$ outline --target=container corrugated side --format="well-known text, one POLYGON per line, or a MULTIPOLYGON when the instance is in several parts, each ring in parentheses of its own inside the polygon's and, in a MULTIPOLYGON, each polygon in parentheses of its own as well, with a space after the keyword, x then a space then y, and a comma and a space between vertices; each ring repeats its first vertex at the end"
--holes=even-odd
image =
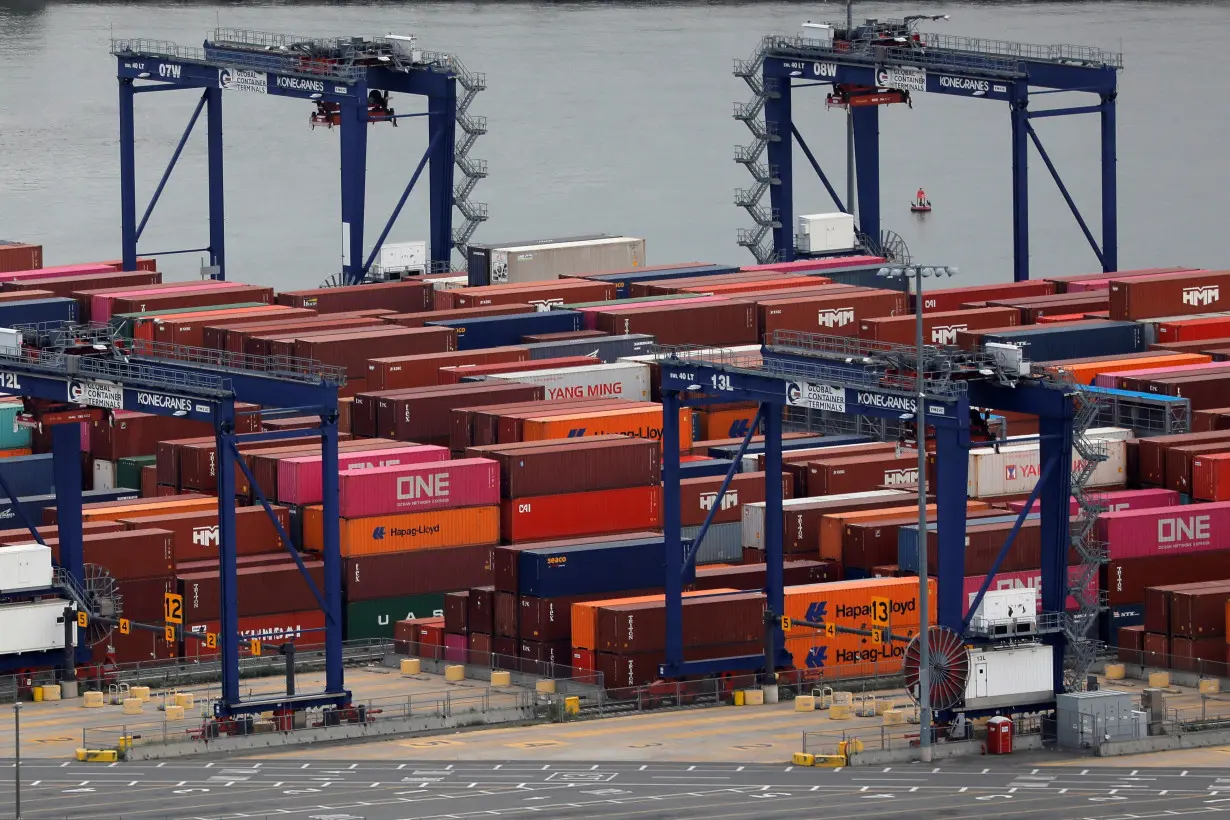
POLYGON ((532 383, 543 385, 546 392, 545 400, 552 401, 564 398, 613 398, 637 401, 648 401, 650 397, 649 367, 640 363, 621 362, 577 367, 492 374, 488 378, 532 383))
POLYGON ((603 594, 636 590, 653 589, 664 573, 664 544, 659 536, 621 541, 599 542, 592 544, 520 550, 516 552, 518 594, 542 598, 550 598, 573 595, 603 594))
MULTIPOLYGON (((662 411, 660 406, 655 408, 634 407, 626 410, 610 410, 593 413, 573 413, 540 419, 526 418, 522 424, 522 439, 527 441, 595 435, 620 434, 660 441, 662 437, 662 411)), ((680 408, 680 449, 690 449, 692 444, 691 425, 692 414, 689 408, 680 408)))
POLYGON ((498 463, 488 459, 461 459, 446 461, 392 465, 345 473, 339 476, 339 514, 348 519, 423 510, 491 505, 499 503, 499 480, 498 463))
MULTIPOLYGON (((279 459, 277 485, 279 502, 301 505, 322 504, 322 482, 321 455, 279 459)), ((387 449, 346 454, 338 453, 338 465, 341 472, 349 472, 416 463, 446 461, 450 456, 447 448, 429 445, 391 446, 387 449)))
MULTIPOLYGON (((494 506, 436 510, 340 520, 341 555, 348 557, 398 552, 410 550, 479 544, 493 544, 499 541, 499 508, 494 506)), ((323 509, 315 505, 303 508, 303 540, 305 550, 323 553, 323 509)))
MULTIPOLYGON (((742 551, 742 527, 740 522, 715 524, 709 527, 697 553, 695 561, 697 565, 720 563, 735 563, 741 561, 742 551)), ((681 528, 681 537, 686 541, 692 541, 699 534, 700 526, 681 528)))
MULTIPOLYGON (((972 498, 985 498, 1031 492, 1041 476, 1039 445, 1001 447, 998 452, 990 448, 978 448, 970 451, 969 477, 967 484, 967 495, 972 498)), ((1126 440, 1093 439, 1105 446, 1107 459, 1098 463, 1085 485, 1090 488, 1121 486, 1126 483, 1126 440)), ((1074 471, 1081 469, 1084 461, 1074 450, 1072 461, 1074 471)))
POLYGON ((1211 502, 1170 508, 1131 510, 1104 513, 1098 517, 1097 530, 1099 539, 1107 544, 1111 560, 1224 549, 1230 532, 1230 502, 1211 502))
POLYGON ((505 541, 514 542, 658 528, 660 524, 661 487, 654 485, 587 492, 504 500, 501 504, 502 534, 505 541))

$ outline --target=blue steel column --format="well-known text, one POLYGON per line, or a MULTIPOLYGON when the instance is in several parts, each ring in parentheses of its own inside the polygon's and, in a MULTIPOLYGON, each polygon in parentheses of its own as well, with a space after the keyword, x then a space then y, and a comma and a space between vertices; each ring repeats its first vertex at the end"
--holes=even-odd
POLYGON ((1012 186, 1013 217, 1014 281, 1024 281, 1029 279, 1029 224, 1028 201, 1028 91, 1025 82, 1014 83, 1011 102, 1012 186))
POLYGON ((119 132, 120 154, 121 230, 121 257, 124 271, 135 271, 137 267, 137 220, 135 178, 135 139, 134 106, 135 96, 132 80, 120 78, 119 83, 119 132))
MULTIPOLYGON (((935 623, 960 632, 963 621, 963 579, 965 575, 965 518, 968 483, 968 402, 956 403, 957 426, 946 424, 935 424, 936 442, 936 480, 934 484, 937 509, 937 560, 934 564, 934 576, 937 580, 935 623)), ((925 532, 922 537, 929 537, 925 532)))
POLYGON ((773 618, 767 621, 765 684, 773 684, 776 667, 782 663, 785 650, 780 618, 784 615, 784 595, 782 481, 782 406, 770 403, 761 403, 761 414, 764 420, 765 450, 765 500, 766 589, 767 607, 773 618))
MULTIPOLYGON (((684 567, 681 540, 681 519, 679 398, 677 393, 664 391, 662 395, 663 430, 662 445, 663 467, 664 588, 666 604, 665 636, 666 640, 666 667, 669 676, 673 676, 679 664, 683 662, 682 599, 684 567)), ((608 681, 607 686, 619 685, 608 681)))
POLYGON ((433 268, 440 266, 447 268, 451 263, 453 245, 452 226, 454 193, 457 92, 457 81, 455 78, 446 83, 446 94, 428 97, 429 161, 429 210, 430 218, 429 251, 433 268))
POLYGON ((361 101, 349 101, 341 103, 340 145, 341 157, 341 197, 343 273, 347 284, 359 284, 363 278, 365 190, 368 127, 366 99, 367 91, 366 86, 355 86, 354 91, 361 101))
POLYGON ((210 253, 210 264, 219 268, 216 278, 223 281, 226 277, 224 204, 225 200, 223 166, 224 161, 222 111, 222 88, 208 88, 205 92, 207 101, 208 182, 210 253))
MULTIPOLYGON (((776 166, 778 183, 769 185, 770 205, 779 225, 772 230, 773 246, 778 261, 791 261, 795 259, 793 200, 793 173, 792 98, 791 81, 787 76, 778 80, 780 95, 766 99, 764 107, 765 126, 770 136, 766 151, 767 163, 770 167, 776 166)), ((762 81, 767 84, 771 78, 766 71, 762 81)))
POLYGON ((878 245, 881 233, 880 171, 879 140, 879 109, 876 105, 854 108, 852 116, 855 139, 858 225, 860 231, 878 245))
POLYGON ((344 690, 342 611, 342 563, 340 553, 339 514, 338 441, 337 417, 335 413, 322 418, 321 425, 323 516, 324 573, 326 613, 326 694, 341 694, 344 690))
MULTIPOLYGON (((57 424, 51 430, 53 453, 53 473, 59 531, 60 554, 59 563, 82 587, 84 582, 83 557, 82 510, 82 472, 79 424, 57 424)), ((76 652, 77 663, 89 662, 90 648, 79 643, 76 652)))
POLYGON ((1112 92, 1102 98, 1100 119, 1101 123, 1102 221, 1103 236, 1102 245, 1103 268, 1105 272, 1118 271, 1117 252, 1117 189, 1116 104, 1117 92, 1112 92))
POLYGON ((240 702, 239 678, 239 636, 237 608, 237 555, 235 513, 235 456, 230 444, 234 439, 234 409, 232 401, 219 403, 216 422, 216 458, 219 520, 220 628, 219 640, 222 663, 222 706, 224 711, 240 702))
MULTIPOLYGON (((1054 471, 1039 493, 1041 553, 1041 604, 1043 612, 1064 612, 1068 591, 1068 559, 1071 542, 1069 515, 1072 463, 1072 423, 1071 402, 1070 398, 1064 405, 1068 411, 1060 417, 1039 415, 1040 453, 1040 464, 1045 464, 1052 458, 1056 459, 1054 471)), ((1065 643, 1064 633, 1054 633, 1043 637, 1054 647, 1054 692, 1064 692, 1063 660, 1065 643)))

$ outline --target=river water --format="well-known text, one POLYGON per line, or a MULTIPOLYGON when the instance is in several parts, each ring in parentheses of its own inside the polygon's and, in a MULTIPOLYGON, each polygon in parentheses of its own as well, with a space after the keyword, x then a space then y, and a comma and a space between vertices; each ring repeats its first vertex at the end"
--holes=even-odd
MULTIPOLYGON (((44 243, 47 265, 119 256, 117 97, 109 37, 147 37, 197 46, 216 25, 318 36, 417 34, 423 48, 452 52, 489 80, 470 111, 488 117, 490 130, 470 153, 490 162, 490 173, 471 198, 489 203, 490 219, 475 236, 480 241, 604 232, 644 236, 649 264, 688 260, 748 263, 752 257, 735 243, 736 229, 751 225, 731 195, 751 179, 732 159, 733 146, 750 140, 745 126, 731 118, 732 103, 749 99, 746 84, 732 75, 732 59, 752 55, 762 33, 799 34, 802 20, 845 17, 842 3, 46 3, 0 1, 0 237, 44 243)), ((1230 208, 1224 144, 1230 109, 1218 88, 1230 74, 1230 3, 1154 2, 856 3, 856 18, 947 12, 952 20, 923 27, 954 34, 1038 43, 1076 43, 1124 52, 1119 98, 1120 268, 1175 264, 1229 267, 1224 222, 1230 208)), ((917 260, 959 265, 967 283, 1002 281, 1011 278, 1010 126, 1006 103, 916 94, 913 109, 892 105, 881 113, 883 225, 903 235, 917 260), (925 219, 908 214, 908 200, 922 185, 936 208, 925 219)), ((228 258, 230 278, 286 288, 312 287, 338 268, 340 247, 337 133, 308 127, 309 103, 237 93, 225 101, 228 258)), ((1041 161, 1031 149, 1033 276, 1098 271, 1099 265, 1041 161)), ((207 243, 203 127, 192 139, 140 244, 144 253, 207 243)), ((370 130, 367 241, 373 242, 426 145, 426 124, 413 119, 370 130)), ((1100 237, 1098 119, 1084 116, 1037 120, 1037 129, 1096 235, 1100 237)), ((142 211, 192 111, 195 93, 138 96, 138 208, 142 211)), ((844 115, 824 110, 821 88, 810 102, 796 94, 795 112, 801 131, 840 190, 844 191, 844 115)), ((796 161, 796 213, 835 210, 800 154, 796 161)), ((390 239, 426 239, 426 185, 412 196, 390 239)), ((198 255, 164 260, 173 279, 194 276, 198 255)), ((423 110, 421 100, 394 99, 399 111, 423 110)), ((1090 95, 1072 95, 1069 106, 1096 102, 1090 95)))

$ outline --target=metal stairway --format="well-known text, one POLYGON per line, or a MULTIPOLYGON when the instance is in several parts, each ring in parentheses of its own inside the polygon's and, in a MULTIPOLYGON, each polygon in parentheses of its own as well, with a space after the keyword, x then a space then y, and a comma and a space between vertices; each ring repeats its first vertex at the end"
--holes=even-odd
POLYGON ((1085 485, 1099 464, 1108 458, 1105 445, 1088 439, 1085 432, 1096 423, 1101 411, 1099 394, 1081 389, 1080 385, 1070 384, 1076 410, 1073 420, 1073 448, 1082 461, 1073 467, 1071 489, 1079 510, 1078 519, 1070 525, 1069 532, 1072 546, 1081 560, 1080 565, 1069 570, 1069 589, 1079 608, 1065 619, 1065 634, 1067 641, 1064 669, 1065 688, 1069 691, 1082 691, 1085 687, 1087 674, 1102 647, 1102 642, 1096 639, 1098 617, 1106 607, 1105 592, 1099 589, 1097 581, 1101 566, 1108 560, 1107 547, 1096 537, 1096 518, 1106 508, 1098 503, 1098 498, 1085 493, 1085 485))
POLYGON ((454 74, 462 92, 457 97, 455 118, 460 134, 454 145, 454 162, 464 179, 454 185, 453 193, 455 205, 465 221, 453 230, 453 246, 465 260, 469 241, 480 224, 488 220, 487 203, 470 202, 469 197, 478 182, 488 176, 487 160, 469 158, 469 152, 478 138, 487 132, 487 117, 469 115, 468 110, 477 95, 487 87, 485 73, 470 72, 456 55, 437 53, 424 53, 436 70, 454 74))
POLYGON ((753 143, 736 147, 734 159, 751 173, 756 183, 754 187, 737 189, 734 198, 735 205, 746 209, 756 225, 755 229, 739 229, 737 242, 751 252, 759 264, 766 264, 778 258, 778 251, 764 241, 772 229, 782 227, 775 209, 762 207, 761 201, 772 185, 781 184, 777 168, 762 161, 769 143, 780 140, 776 123, 761 120, 767 100, 781 97, 777 79, 762 77, 763 59, 773 38, 763 38, 755 54, 748 60, 736 59, 734 63, 734 75, 744 79, 754 94, 751 102, 734 104, 734 117, 746 125, 753 136, 753 143))

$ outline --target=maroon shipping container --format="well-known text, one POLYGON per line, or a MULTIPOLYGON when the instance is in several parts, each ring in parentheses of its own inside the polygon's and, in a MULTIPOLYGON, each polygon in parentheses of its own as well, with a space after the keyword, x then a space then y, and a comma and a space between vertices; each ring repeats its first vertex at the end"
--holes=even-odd
POLYGON ((903 448, 900 454, 894 453, 852 456, 828 460, 810 462, 808 468, 808 492, 821 496, 871 491, 884 486, 918 485, 918 455, 916 451, 903 448))
POLYGON ((494 626, 494 612, 495 608, 494 587, 489 585, 470 588, 467 598, 467 626, 470 630, 487 634, 493 634, 494 626))
POLYGON ((431 286, 420 280, 403 280, 395 282, 358 285, 278 293, 277 303, 294 307, 311 308, 322 314, 326 314, 370 308, 385 308, 401 313, 418 312, 431 309, 431 286))
MULTIPOLYGON (((924 314, 924 339, 928 344, 945 345, 955 344, 957 332, 973 328, 996 327, 1020 323, 1020 311, 1011 307, 992 307, 979 310, 965 310, 928 312, 924 314)), ((913 315, 898 316, 863 319, 859 324, 858 334, 860 338, 889 343, 906 345, 913 344, 916 338, 916 321, 913 315)))
MULTIPOLYGON (((29 529, 23 527, 19 528, 0 530, 0 545, 23 544, 29 543, 33 540, 29 529)), ((120 531, 125 529, 122 524, 112 521, 87 521, 82 524, 83 535, 87 535, 120 531)), ((38 534, 45 539, 58 538, 58 525, 45 525, 36 527, 38 534)))
MULTIPOLYGON (((1187 606, 1181 621, 1172 617, 1176 594, 1209 590, 1219 591, 1228 585, 1225 581, 1202 581, 1192 583, 1150 586, 1146 588, 1144 599, 1145 620, 1144 624, 1146 631, 1169 635, 1178 626, 1177 634, 1186 635, 1191 627, 1191 605, 1187 606)), ((1224 607, 1222 617, 1224 622, 1224 607)))
POLYGON ((1230 374, 1223 372, 1214 374, 1195 374, 1155 380, 1147 384, 1147 392, 1187 398, 1193 410, 1201 410, 1224 406, 1230 399, 1230 374))
POLYGON ((1145 632, 1143 643, 1143 654, 1142 658, 1144 665, 1164 668, 1168 668, 1171 663, 1169 639, 1167 635, 1149 632, 1145 632))
POLYGON ((54 297, 73 298, 78 304, 78 315, 83 322, 88 318, 90 306, 90 297, 77 295, 80 290, 103 286, 112 287, 136 288, 162 283, 162 273, 145 271, 134 272, 114 272, 108 273, 71 275, 6 282, 2 285, 4 291, 49 291, 54 297))
POLYGON ((689 300, 673 300, 665 307, 646 302, 642 307, 596 314, 596 328, 613 335, 644 334, 653 335, 659 344, 731 345, 758 343, 756 305, 751 303, 728 301, 707 302, 689 307, 683 303, 689 300))
POLYGON ((469 663, 480 665, 490 665, 492 653, 492 635, 474 632, 469 634, 469 663))
POLYGON ((1044 281, 1054 283, 1056 287, 1056 292, 1061 293, 1067 292, 1069 283, 1098 283, 1107 282, 1103 289, 1108 287, 1108 280, 1145 276, 1192 270, 1191 268, 1181 267, 1163 267, 1148 269, 1137 269, 1113 272, 1105 272, 1058 277, 1047 277, 1044 281))
POLYGON ((39 299, 54 298, 57 294, 47 290, 30 289, 19 291, 0 291, 0 303, 4 303, 18 301, 26 301, 39 299))
POLYGON ((1193 461, 1198 456, 1230 452, 1230 441, 1168 448, 1165 453, 1164 487, 1189 495, 1193 494, 1193 461))
POLYGON ((1145 589, 1151 586, 1166 586, 1207 581, 1230 580, 1230 552, 1222 551, 1187 553, 1111 561, 1102 568, 1101 588, 1107 592, 1109 606, 1120 606, 1145 601, 1145 589))
MULTIPOLYGON (((757 592, 692 597, 683 599, 683 644, 692 647, 750 642, 763 637, 765 594, 757 592)), ((597 609, 598 651, 618 654, 660 651, 665 650, 666 601, 616 605, 597 609)))
MULTIPOLYGON (((844 567, 870 570, 879 565, 896 564, 898 553, 898 531, 901 526, 916 525, 919 517, 915 514, 864 522, 851 521, 843 526, 841 549, 841 562, 844 567)), ((980 518, 1005 516, 1005 510, 992 508, 977 510, 966 510, 965 515, 966 521, 975 521, 980 518)), ((929 510, 927 518, 932 522, 937 521, 937 513, 929 510)))
POLYGON ((1143 484, 1162 486, 1165 481, 1165 451, 1171 447, 1230 442, 1230 430, 1151 437, 1139 439, 1139 479, 1143 484))
POLYGON ((542 664, 549 664, 564 667, 570 667, 572 662, 572 649, 568 639, 546 642, 531 641, 522 639, 519 644, 519 657, 524 660, 542 664))
POLYGON ((1219 408, 1213 408, 1192 412, 1191 428, 1193 432, 1205 432, 1230 429, 1230 407, 1223 407, 1219 408))
POLYGON ((368 387, 373 390, 402 389, 429 386, 439 384, 439 370, 443 367, 473 364, 490 364, 529 360, 529 351, 522 347, 507 346, 475 350, 408 356, 376 357, 368 360, 368 387))
POLYGON ((470 308, 395 314, 388 315, 382 318, 387 323, 409 328, 425 327, 428 323, 458 319, 482 318, 495 316, 523 314, 537 312, 537 308, 528 304, 501 304, 470 308))
POLYGON ((452 409, 468 406, 478 406, 500 401, 541 401, 546 393, 542 385, 513 382, 498 383, 480 383, 440 386, 434 389, 422 388, 420 393, 379 399, 376 410, 376 431, 379 435, 397 440, 449 446, 452 409))
POLYGON ((539 401, 501 403, 457 409, 452 414, 450 428, 450 448, 460 450, 475 446, 490 446, 501 442, 506 445, 521 443, 523 418, 531 415, 538 416, 576 412, 614 405, 624 407, 630 406, 621 400, 596 399, 567 399, 547 405, 539 401))
POLYGON ((1109 286, 1111 318, 1115 320, 1131 320, 1205 313, 1225 312, 1230 304, 1230 271, 1177 272, 1175 273, 1133 277, 1121 280, 1112 279, 1109 286), (1228 288, 1223 295, 1222 288, 1228 288))
POLYGON ((602 362, 591 356, 572 356, 536 360, 532 362, 510 362, 487 365, 467 365, 456 367, 445 367, 440 369, 439 374, 440 384, 453 384, 462 383, 464 379, 512 373, 517 374, 541 370, 592 366, 602 362))
MULTIPOLYGON (((219 330, 214 338, 220 339, 221 345, 209 344, 210 335, 206 336, 206 346, 217 347, 228 352, 259 356, 270 356, 273 341, 293 338, 297 335, 325 335, 337 332, 384 329, 388 324, 375 317, 359 317, 341 318, 334 317, 320 317, 306 321, 271 322, 219 330)), ((208 325, 205 332, 210 333, 208 325)))
POLYGON ((518 640, 513 637, 492 636, 491 641, 491 648, 493 656, 498 656, 501 658, 516 659, 519 648, 518 640))
MULTIPOLYGON (((969 523, 966 529, 965 576, 979 576, 988 574, 1015 522, 1008 521, 989 524, 969 523)), ((1022 523, 1012 546, 999 567, 999 572, 1012 572, 1035 569, 1039 561, 1041 546, 1041 532, 1040 519, 1028 519, 1022 523)), ((928 559, 930 566, 938 566, 938 533, 934 530, 928 530, 928 559)), ((1075 563, 1080 560, 1074 555, 1074 550, 1070 550, 1069 563, 1075 563)))
POLYGON ((501 494, 505 499, 656 484, 660 482, 661 450, 659 441, 621 436, 598 436, 560 441, 550 440, 471 448, 467 449, 467 457, 492 458, 500 464, 501 494))
MULTIPOLYGON (((279 553, 266 553, 262 554, 237 556, 237 567, 285 566, 291 564, 292 558, 286 551, 279 553)), ((181 563, 175 568, 178 574, 183 575, 204 572, 212 572, 217 571, 219 563, 216 558, 212 560, 200 560, 181 563)))
POLYGON ((468 589, 492 583, 492 545, 473 545, 408 551, 347 558, 343 559, 344 581, 348 603, 384 598, 468 589))
MULTIPOLYGON (((569 641, 571 633, 571 608, 573 603, 586 600, 594 600, 596 595, 568 596, 552 598, 539 598, 528 596, 521 596, 518 603, 517 614, 519 637, 524 641, 548 642, 569 641)), ((622 592, 616 597, 632 597, 622 592)))
POLYGON ((444 597, 444 624, 446 633, 463 634, 468 633, 468 606, 469 590, 447 593, 444 597))
POLYGON ((16 272, 42 269, 43 250, 41 245, 12 242, 0 242, 0 273, 16 272))
POLYGON ((419 329, 397 328, 366 330, 339 336, 301 336, 294 341, 294 355, 299 358, 315 360, 325 364, 344 367, 352 378, 364 378, 367 372, 367 361, 375 352, 388 356, 448 352, 456 349, 456 332, 453 328, 428 327, 419 329))
MULTIPOLYGON (((320 472, 319 463, 321 448, 317 441, 308 444, 241 452, 242 457, 251 471, 266 498, 271 501, 280 498, 279 477, 279 464, 283 459, 311 457, 317 460, 310 465, 301 465, 301 469, 314 471, 318 476, 320 472)), ((339 460, 339 464, 346 465, 343 469, 363 469, 355 464, 374 466, 381 462, 384 452, 390 448, 405 447, 405 445, 382 439, 353 439, 347 434, 339 434, 338 455, 352 455, 344 460, 339 460), (372 454, 368 456, 357 455, 366 453, 372 454)), ((296 503, 320 503, 319 497, 308 501, 296 501, 296 503)), ((318 477, 315 484, 321 483, 318 477)))
POLYGON ((760 329, 766 341, 772 341, 772 334, 778 330, 792 330, 829 335, 854 336, 858 334, 861 321, 869 318, 893 316, 905 313, 907 308, 907 295, 898 291, 871 289, 859 289, 831 295, 820 295, 765 301, 759 303, 760 329))
MULTIPOLYGON (((959 310, 962 304, 992 299, 998 299, 1011 296, 1022 297, 1051 294, 1057 291, 1053 282, 1041 280, 999 283, 999 284, 939 289, 926 289, 923 294, 924 312, 959 310)), ((911 313, 915 307, 912 296, 909 307, 911 313)))
POLYGON ((516 594, 496 589, 494 604, 495 613, 494 618, 494 634, 498 636, 516 638, 520 633, 518 622, 518 598, 516 594))
MULTIPOLYGON (((760 590, 766 586, 766 565, 762 563, 750 563, 739 566, 725 566, 697 567, 694 588, 698 590, 725 589, 760 590)), ((841 580, 841 566, 833 561, 798 560, 784 562, 784 587, 841 580)))
POLYGON ((451 307, 455 309, 521 303, 546 307, 557 305, 614 300, 617 295, 617 285, 613 283, 575 279, 558 279, 541 281, 464 288, 445 291, 441 294, 447 302, 451 299, 451 307))
MULTIPOLYGON (((313 610, 319 608, 318 602, 296 564, 244 568, 237 570, 237 596, 239 617, 313 610)), ((215 620, 219 619, 220 584, 217 572, 184 574, 178 577, 180 594, 184 596, 185 621, 215 620)), ((317 588, 322 590, 324 585, 323 561, 308 561, 305 565, 317 588)))
POLYGON ((172 309, 252 302, 270 304, 273 300, 273 289, 251 285, 229 284, 225 286, 196 291, 178 293, 172 292, 147 294, 136 296, 112 298, 111 303, 111 316, 127 313, 163 311, 172 309))
POLYGON ((542 548, 550 548, 601 543, 662 536, 660 532, 639 531, 607 535, 547 540, 488 548, 493 550, 494 587, 498 590, 513 593, 518 593, 518 555, 520 551, 542 548))
MULTIPOLYGON (((814 557, 818 552, 821 519, 824 515, 899 506, 910 504, 916 496, 903 492, 896 495, 871 498, 843 499, 831 499, 817 498, 802 503, 798 500, 783 511, 784 518, 783 541, 785 554, 809 553, 814 557)), ((744 544, 762 549, 763 545, 744 544)))
POLYGON ((1126 663, 1138 664, 1142 663, 1143 646, 1145 630, 1143 625, 1135 625, 1131 626, 1120 627, 1118 634, 1118 659, 1126 663))
MULTIPOLYGON (((166 575, 126 580, 117 580, 116 591, 123 601, 123 616, 131 621, 148 624, 162 624, 164 617, 164 595, 177 592, 176 578, 172 575, 166 575)), ((159 643, 164 642, 159 634, 159 643)))
POLYGON ((1170 629, 1172 635, 1196 639, 1215 637, 1222 638, 1226 635, 1226 605, 1230 598, 1230 581, 1213 582, 1201 589, 1175 590, 1171 593, 1170 612, 1170 629))
MULTIPOLYGON (((87 532, 83 536, 84 562, 106 568, 112 577, 118 580, 129 580, 174 574, 175 564, 173 553, 173 533, 165 529, 143 528, 136 531, 87 532)), ((44 537, 44 541, 51 549, 53 560, 60 562, 59 537, 44 537)))
POLYGON ((1203 638, 1194 639, 1186 637, 1172 636, 1171 640, 1172 666, 1175 670, 1202 673, 1208 672, 1214 675, 1220 674, 1225 665, 1227 656, 1227 645, 1223 637, 1203 638), (1211 664, 1216 664, 1212 669, 1206 668, 1211 664))
MULTIPOLYGON (((179 487, 211 493, 217 492, 217 463, 216 440, 212 438, 204 438, 196 443, 181 443, 175 448, 177 456, 168 455, 168 459, 177 461, 178 467, 176 478, 179 487)), ((257 452, 280 450, 294 446, 314 446, 318 453, 320 449, 319 435, 307 435, 267 441, 242 443, 238 445, 241 456, 257 452)), ((236 496, 248 496, 251 492, 250 483, 240 468, 236 464, 235 481, 236 496)), ((344 437, 339 433, 339 439, 344 437)))
MULTIPOLYGON (((142 515, 133 514, 117 521, 130 530, 143 530, 152 527, 172 533, 172 550, 175 564, 199 560, 217 560, 219 539, 217 510, 209 510, 168 514, 142 515)), ((235 512, 237 555, 254 555, 275 552, 287 554, 275 527, 263 507, 237 507, 235 512)), ((279 523, 287 532, 290 526, 289 511, 286 507, 273 507, 279 523)), ((273 611, 299 611, 294 609, 273 611)))
MULTIPOLYGON (((702 525, 710 511, 716 506, 719 510, 713 515, 712 524, 733 523, 742 521, 742 508, 744 504, 765 501, 765 472, 749 472, 734 475, 723 497, 718 501, 717 493, 725 479, 725 475, 685 479, 680 482, 681 494, 682 526, 689 527, 702 525)), ((793 477, 784 473, 781 477, 783 499, 795 498, 793 477)))
POLYGON ((1020 324, 1036 324, 1041 318, 1049 316, 1066 316, 1106 310, 1109 305, 1109 297, 1107 291, 1089 291, 1087 292, 1047 295, 1022 298, 997 298, 987 302, 988 307, 1010 307, 1018 311, 1020 324))
MULTIPOLYGON (((603 685, 607 690, 644 686, 659 679, 658 671, 660 664, 666 662, 665 651, 652 651, 641 653, 619 655, 608 653, 596 653, 593 657, 596 671, 603 675, 603 685)), ((739 657, 763 654, 763 641, 715 646, 691 646, 685 642, 683 656, 684 661, 692 661, 728 657, 739 657)))

